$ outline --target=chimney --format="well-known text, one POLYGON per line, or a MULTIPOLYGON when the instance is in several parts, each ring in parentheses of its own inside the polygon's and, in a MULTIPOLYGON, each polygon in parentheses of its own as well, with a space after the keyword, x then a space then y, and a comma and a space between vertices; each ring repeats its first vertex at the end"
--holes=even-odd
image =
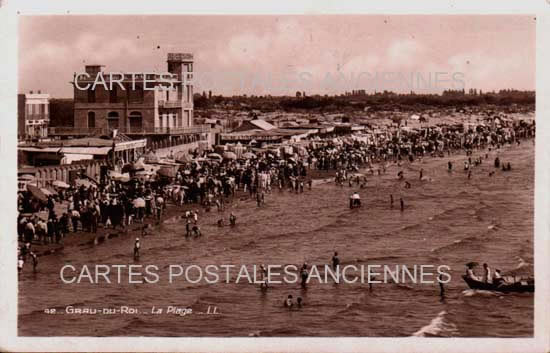
POLYGON ((85 72, 89 74, 90 76, 95 77, 100 72, 102 72, 102 67, 104 67, 104 65, 85 65, 85 72))

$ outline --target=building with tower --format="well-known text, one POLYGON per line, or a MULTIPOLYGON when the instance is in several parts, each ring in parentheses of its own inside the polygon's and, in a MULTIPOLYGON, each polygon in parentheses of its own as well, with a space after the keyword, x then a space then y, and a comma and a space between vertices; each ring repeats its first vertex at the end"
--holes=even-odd
POLYGON ((85 72, 74 75, 72 83, 74 87, 74 126, 50 128, 50 135, 62 138, 112 134, 114 130, 133 139, 147 139, 149 147, 157 149, 208 139, 209 126, 194 126, 193 121, 193 55, 188 53, 169 53, 167 59, 167 73, 144 72, 140 73, 115 73, 105 72, 103 65, 85 65, 85 72))

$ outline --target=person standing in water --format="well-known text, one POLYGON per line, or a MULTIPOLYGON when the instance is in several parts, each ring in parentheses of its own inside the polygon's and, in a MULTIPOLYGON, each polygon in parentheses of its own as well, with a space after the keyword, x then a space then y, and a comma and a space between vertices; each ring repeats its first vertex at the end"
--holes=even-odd
POLYGON ((421 168, 419 174, 419 180, 422 180, 423 176, 423 168, 421 168))
POLYGON ((24 262, 24 261, 21 255, 20 257, 19 255, 17 264, 18 268, 18 273, 22 273, 20 272, 23 270, 24 262))
POLYGON ((338 255, 338 252, 334 252, 334 254, 332 258, 332 266, 335 271, 338 269, 340 262, 338 255))
POLYGON ((307 268, 307 263, 304 263, 301 270, 301 285, 304 289, 305 288, 307 284, 307 280, 309 275, 307 268))
POLYGON ((390 194, 390 208, 393 209, 394 203, 394 201, 393 194, 390 194))
POLYGON ((229 220, 231 226, 235 226, 236 224, 236 217, 231 211, 230 215, 229 220))
POLYGON ((486 283, 492 283, 492 278, 491 271, 487 263, 484 263, 483 266, 484 271, 483 280, 486 283))
POLYGON ((404 210, 404 203, 403 198, 400 198, 400 209, 402 213, 404 210))
POLYGON ((140 242, 139 238, 136 238, 134 246, 134 258, 135 260, 139 259, 140 255, 140 242))
POLYGON ((37 273, 38 258, 36 254, 37 253, 31 252, 30 251, 30 255, 32 259, 33 267, 33 272, 37 273))

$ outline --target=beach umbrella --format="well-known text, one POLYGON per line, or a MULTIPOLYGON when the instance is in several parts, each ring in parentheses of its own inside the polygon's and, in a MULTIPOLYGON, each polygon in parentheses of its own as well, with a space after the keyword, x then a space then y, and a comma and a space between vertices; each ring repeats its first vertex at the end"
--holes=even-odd
POLYGON ((242 157, 246 159, 249 159, 256 158, 256 157, 253 153, 249 152, 247 152, 243 154, 242 157))
POLYGON ((47 196, 55 195, 55 193, 51 191, 46 188, 40 188, 41 191, 47 196))
POLYGON ((70 185, 62 181, 58 180, 54 181, 53 181, 52 185, 55 187, 62 188, 69 188, 70 186, 70 185))
POLYGON ((220 159, 221 161, 222 157, 220 154, 216 153, 212 153, 208 154, 208 157, 212 159, 220 159))
POLYGON ((226 152, 223 154, 223 158, 231 160, 235 160, 237 159, 237 155, 233 152, 226 152))
POLYGON ((25 174, 18 177, 19 180, 26 180, 31 181, 35 180, 35 176, 30 174, 25 174))
POLYGON ((39 200, 45 202, 47 202, 47 196, 43 193, 41 189, 35 186, 28 184, 27 185, 27 189, 32 195, 33 196, 39 200))
POLYGON ((133 200, 133 206, 136 208, 144 208, 145 206, 145 200, 143 198, 139 197, 133 200))

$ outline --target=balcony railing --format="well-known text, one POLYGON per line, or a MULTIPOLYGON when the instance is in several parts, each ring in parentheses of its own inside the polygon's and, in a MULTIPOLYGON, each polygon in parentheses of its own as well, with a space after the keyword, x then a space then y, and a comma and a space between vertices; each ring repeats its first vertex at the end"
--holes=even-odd
MULTIPOLYGON (((130 134, 139 134, 143 135, 152 134, 187 134, 206 133, 210 132, 210 127, 207 125, 198 125, 200 126, 186 127, 162 127, 150 128, 128 127, 121 127, 117 129, 119 133, 130 134)), ((110 128, 97 128, 75 127, 49 127, 49 135, 83 136, 92 135, 110 135, 114 129, 110 128)))
POLYGON ((180 101, 170 101, 160 100, 158 101, 159 107, 166 108, 181 108, 182 106, 182 102, 180 101))

